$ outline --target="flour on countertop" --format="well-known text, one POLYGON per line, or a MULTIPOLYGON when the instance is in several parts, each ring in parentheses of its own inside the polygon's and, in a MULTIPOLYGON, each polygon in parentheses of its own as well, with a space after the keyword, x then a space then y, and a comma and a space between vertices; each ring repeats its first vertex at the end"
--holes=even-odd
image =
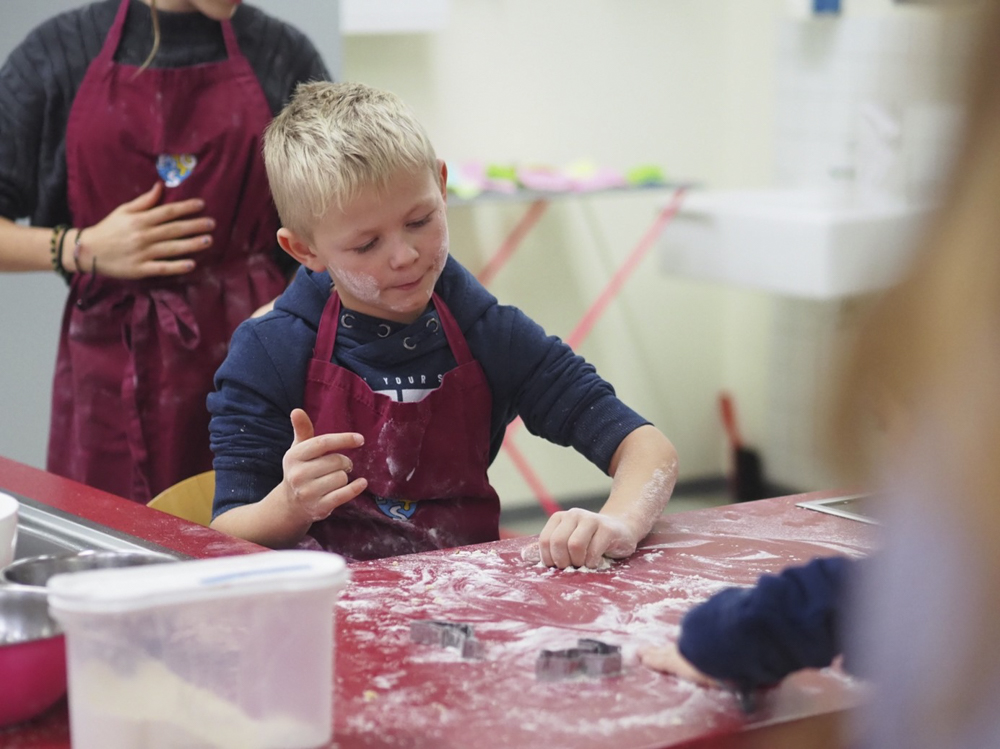
MULTIPOLYGON (((338 681, 357 673, 361 684, 352 683, 351 692, 375 691, 377 697, 337 706, 339 733, 361 746, 410 746, 417 735, 425 745, 451 745, 471 738, 464 727, 474 714, 477 736, 485 731, 502 744, 536 746, 528 737, 536 729, 553 746, 601 746, 611 735, 647 739, 651 736, 692 737, 742 719, 733 696, 719 690, 706 690, 641 666, 638 650, 677 639, 681 618, 690 608, 727 586, 752 584, 758 576, 832 550, 861 553, 851 539, 812 533, 808 516, 802 528, 779 528, 779 533, 748 533, 757 520, 725 520, 706 529, 671 525, 629 559, 617 560, 600 571, 557 570, 526 562, 521 553, 533 539, 513 539, 484 549, 470 548, 396 559, 379 567, 353 566, 354 580, 337 603, 338 619, 368 624, 339 631, 350 643, 338 649, 338 681), (534 670, 539 651, 572 648, 580 638, 594 638, 622 648, 623 674, 605 679, 575 679, 569 683, 537 682, 534 670), (457 651, 410 643, 409 623, 418 618, 470 623, 485 652, 479 661, 463 660, 457 651), (395 736, 380 731, 377 744, 366 741, 388 713, 403 730, 395 736), (377 668, 371 670, 377 640, 377 668)), ((836 670, 802 683, 821 692, 834 687, 851 694, 855 685, 836 670)), ((817 697, 803 687, 798 704, 817 697)))

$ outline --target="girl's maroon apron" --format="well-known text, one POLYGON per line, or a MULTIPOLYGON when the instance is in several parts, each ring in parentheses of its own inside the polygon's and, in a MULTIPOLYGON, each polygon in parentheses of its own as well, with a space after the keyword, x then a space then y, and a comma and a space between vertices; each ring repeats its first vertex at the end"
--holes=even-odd
POLYGON ((240 51, 230 22, 221 23, 228 60, 178 69, 138 69, 113 62, 130 3, 123 0, 101 51, 88 70, 71 109, 66 138, 69 208, 74 227, 94 226, 116 208, 150 189, 158 178, 165 182, 164 203, 200 196, 206 203, 204 214, 216 219, 212 248, 196 255, 197 269, 185 275, 129 281, 85 274, 74 276, 63 321, 55 377, 47 469, 106 491, 144 502, 179 480, 211 468, 206 397, 235 327, 260 305, 280 294, 285 284, 272 256, 278 220, 270 198, 259 142, 272 113, 252 69, 240 51))
POLYGON ((500 499, 487 479, 492 394, 482 368, 472 356, 462 332, 444 302, 435 294, 433 298, 441 325, 458 366, 444 375, 441 385, 418 402, 399 402, 373 391, 359 376, 331 362, 341 308, 339 295, 334 291, 324 310, 305 387, 304 404, 317 433, 361 432, 365 446, 347 452, 353 463, 352 478, 366 477, 369 486, 362 495, 336 509, 326 520, 314 524, 308 533, 325 549, 361 560, 498 540, 500 499))

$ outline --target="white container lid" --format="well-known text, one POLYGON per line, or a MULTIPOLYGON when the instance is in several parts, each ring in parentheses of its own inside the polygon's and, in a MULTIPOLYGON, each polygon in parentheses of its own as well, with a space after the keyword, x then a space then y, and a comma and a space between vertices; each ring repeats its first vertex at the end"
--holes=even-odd
POLYGON ((229 557, 126 568, 91 570, 53 576, 47 583, 50 607, 57 618, 60 611, 102 614, 119 613, 224 598, 287 592, 301 592, 331 587, 341 589, 350 577, 344 559, 338 555, 322 551, 284 550, 229 557))

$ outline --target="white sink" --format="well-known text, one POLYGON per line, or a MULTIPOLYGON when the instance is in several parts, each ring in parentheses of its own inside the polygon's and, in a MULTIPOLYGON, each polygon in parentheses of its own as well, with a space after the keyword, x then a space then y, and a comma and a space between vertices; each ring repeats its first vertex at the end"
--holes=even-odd
POLYGON ((904 270, 929 209, 890 201, 858 201, 820 192, 787 190, 693 191, 660 239, 661 268, 667 273, 809 298, 830 299, 869 292, 891 285, 904 270))

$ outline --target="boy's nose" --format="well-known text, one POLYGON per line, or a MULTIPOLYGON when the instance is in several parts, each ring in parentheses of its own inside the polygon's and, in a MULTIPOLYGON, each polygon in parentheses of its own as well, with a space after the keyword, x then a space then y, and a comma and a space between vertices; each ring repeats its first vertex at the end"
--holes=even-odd
POLYGON ((401 268, 413 263, 419 256, 418 251, 408 242, 403 239, 399 239, 394 243, 390 257, 390 264, 394 269, 401 268))

